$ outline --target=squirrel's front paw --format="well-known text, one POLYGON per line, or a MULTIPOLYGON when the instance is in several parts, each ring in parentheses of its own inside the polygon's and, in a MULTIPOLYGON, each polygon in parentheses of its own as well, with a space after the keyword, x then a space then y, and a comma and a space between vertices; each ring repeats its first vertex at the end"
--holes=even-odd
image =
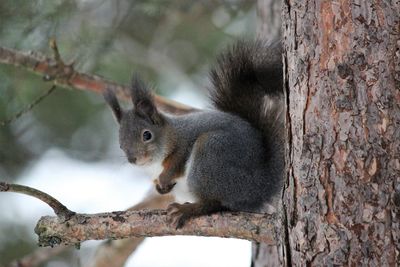
POLYGON ((174 225, 176 229, 182 228, 187 220, 191 218, 192 216, 194 205, 195 204, 187 202, 183 204, 175 203, 170 204, 167 209, 167 212, 169 216, 169 222, 174 225))
POLYGON ((170 192, 176 184, 177 183, 172 183, 164 184, 160 183, 157 179, 155 182, 156 189, 158 193, 162 194, 166 194, 170 192))

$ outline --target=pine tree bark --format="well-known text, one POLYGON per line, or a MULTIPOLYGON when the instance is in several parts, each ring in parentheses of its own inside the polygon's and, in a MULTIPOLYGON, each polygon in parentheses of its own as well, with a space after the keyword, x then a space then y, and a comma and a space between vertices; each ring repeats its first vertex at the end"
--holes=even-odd
POLYGON ((287 222, 287 238, 283 258, 287 265, 303 266, 397 266, 400 262, 400 57, 400 1, 330 1, 290 0, 283 3, 283 20, 285 52, 285 85, 287 92, 288 115, 287 120, 289 138, 287 163, 288 171, 288 180, 283 199, 287 222))

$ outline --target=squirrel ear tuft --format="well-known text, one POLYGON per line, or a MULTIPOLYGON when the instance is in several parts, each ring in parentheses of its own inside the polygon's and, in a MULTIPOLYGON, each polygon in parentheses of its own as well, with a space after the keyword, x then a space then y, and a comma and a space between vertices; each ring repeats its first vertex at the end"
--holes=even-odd
POLYGON ((146 119, 148 119, 154 124, 161 124, 163 120, 161 115, 158 111, 155 105, 151 91, 147 87, 145 83, 136 75, 134 75, 132 80, 131 93, 131 97, 135 112, 140 116, 146 119))
POLYGON ((105 100, 111 108, 118 123, 120 123, 122 115, 122 110, 116 97, 114 93, 114 92, 109 89, 107 89, 103 92, 103 96, 105 100))

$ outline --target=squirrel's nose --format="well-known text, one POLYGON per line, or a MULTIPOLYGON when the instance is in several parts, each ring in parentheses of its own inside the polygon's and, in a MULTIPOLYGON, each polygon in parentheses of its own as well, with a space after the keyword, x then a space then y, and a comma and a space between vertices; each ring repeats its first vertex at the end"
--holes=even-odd
POLYGON ((133 164, 136 163, 137 158, 132 156, 133 157, 128 157, 128 161, 133 164))

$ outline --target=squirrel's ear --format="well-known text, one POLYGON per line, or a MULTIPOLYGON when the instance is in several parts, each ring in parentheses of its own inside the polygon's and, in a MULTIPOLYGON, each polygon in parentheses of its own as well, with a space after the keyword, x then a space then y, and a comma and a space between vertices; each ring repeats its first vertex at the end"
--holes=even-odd
POLYGON ((162 115, 158 111, 155 105, 151 91, 147 87, 141 79, 136 75, 134 75, 132 80, 131 93, 132 102, 134 107, 135 112, 140 116, 146 119, 148 119, 154 124, 162 124, 162 115))
POLYGON ((114 93, 110 89, 106 89, 103 94, 105 100, 111 108, 118 123, 120 123, 122 115, 122 111, 118 101, 114 93))

